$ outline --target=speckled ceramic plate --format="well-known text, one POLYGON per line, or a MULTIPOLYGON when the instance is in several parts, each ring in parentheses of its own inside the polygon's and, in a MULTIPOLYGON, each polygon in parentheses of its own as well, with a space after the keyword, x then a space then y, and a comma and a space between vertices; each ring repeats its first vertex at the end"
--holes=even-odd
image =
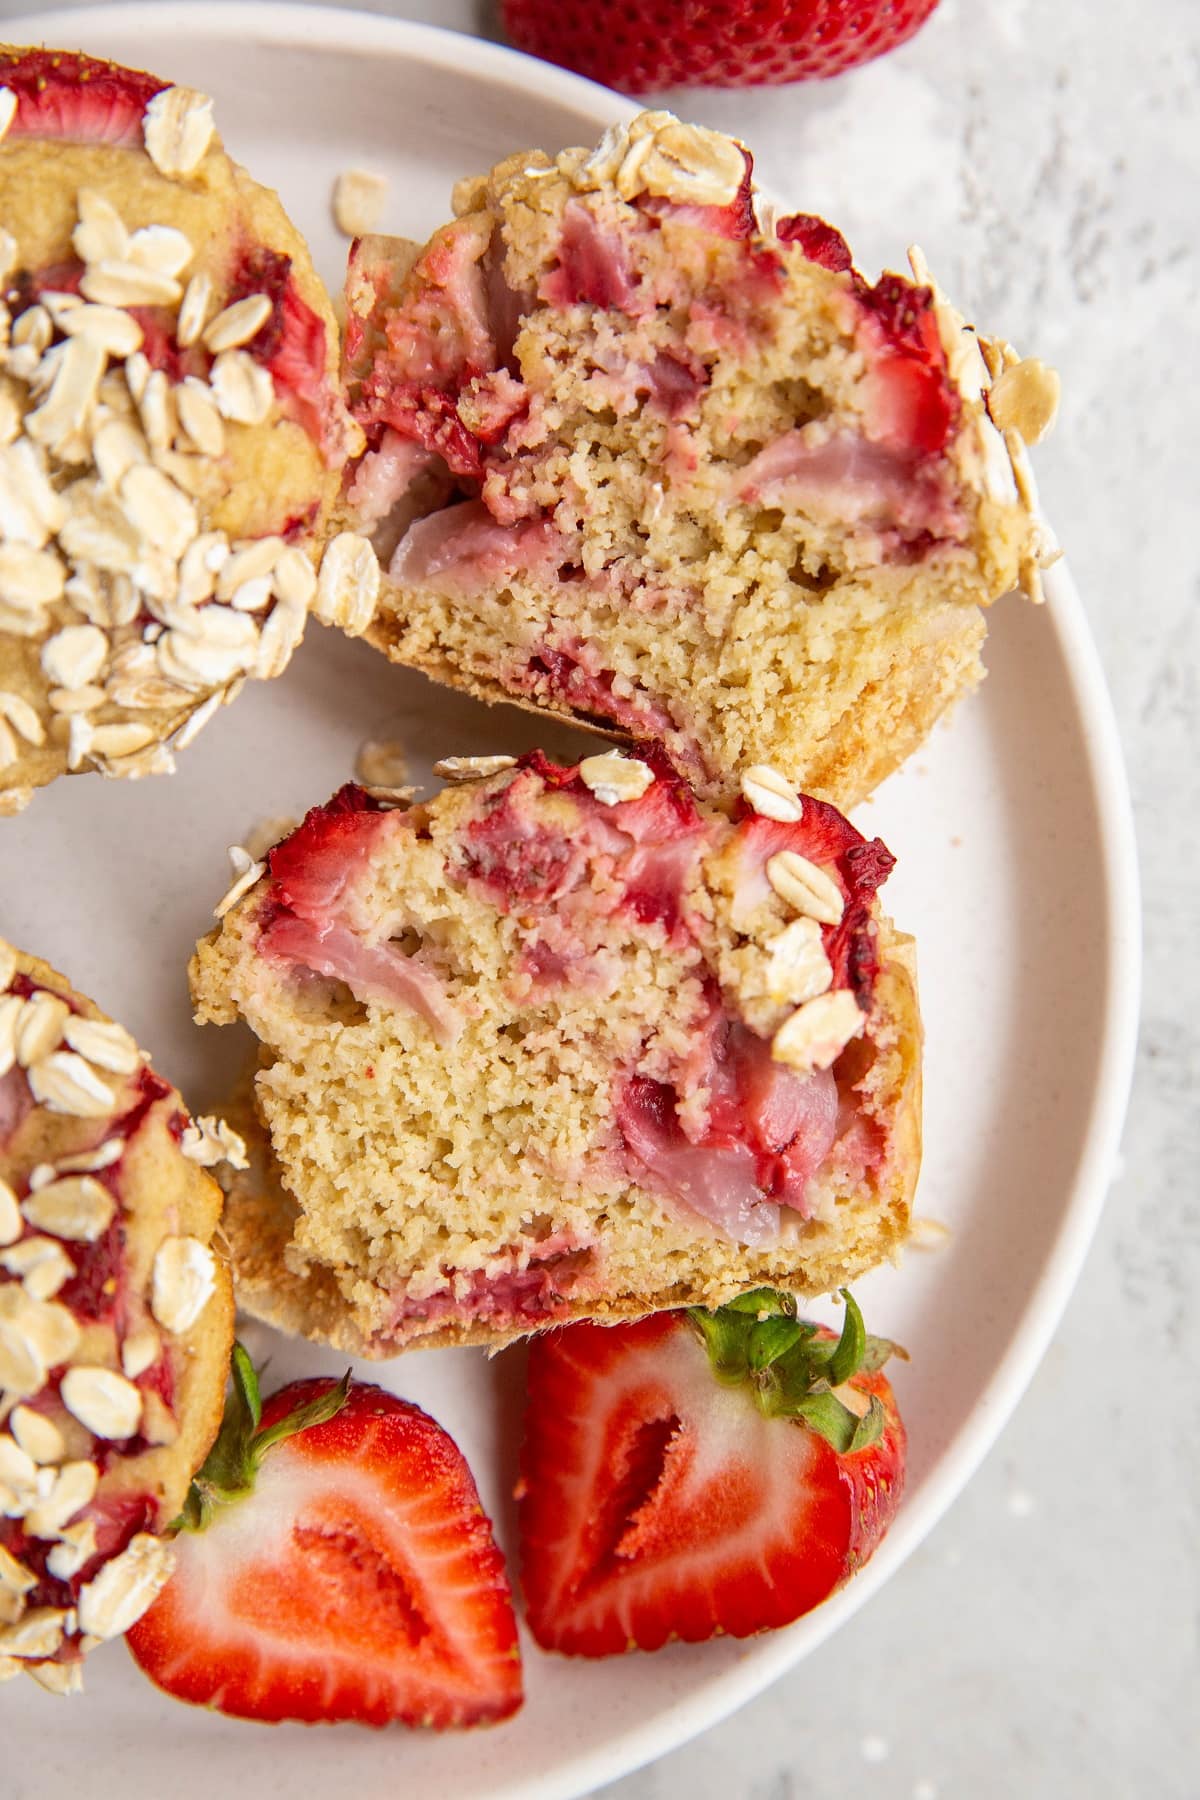
MULTIPOLYGON (((874 1328, 904 1341, 913 1357, 896 1379, 912 1442, 908 1496, 890 1536, 863 1575, 797 1627, 745 1645, 723 1642, 591 1665, 549 1658, 527 1645, 528 1703, 515 1721, 487 1733, 454 1737, 242 1726, 163 1699, 115 1646, 89 1663, 86 1695, 66 1705, 25 1682, 0 1688, 4 1792, 50 1798, 92 1790, 133 1800, 347 1793, 368 1800, 430 1790, 464 1800, 562 1800, 613 1778, 706 1728, 806 1655, 888 1579, 971 1475, 1020 1396, 1059 1318, 1091 1234, 1116 1150, 1134 1038, 1137 933, 1134 855, 1123 771, 1097 661, 1070 578, 1059 569, 1041 611, 1012 600, 995 612, 986 687, 865 813, 901 858, 886 899, 900 926, 917 934, 928 1036, 926 1161, 918 1209, 952 1228, 945 1247, 864 1280, 858 1292, 874 1328)), ((194 1030, 183 968, 225 882, 225 848, 264 815, 301 811, 346 779, 363 736, 403 736, 420 777, 436 755, 529 748, 537 722, 518 711, 489 710, 393 669, 368 649, 315 628, 284 681, 248 689, 183 758, 178 776, 131 785, 61 780, 17 820, 0 822, 0 931, 51 960, 131 1027, 198 1107, 217 1099, 229 1034, 194 1030)), ((328 218, 330 183, 342 167, 364 165, 390 176, 387 228, 422 236, 444 217, 450 183, 519 147, 587 141, 628 109, 613 94, 487 44, 369 16, 292 6, 166 4, 31 15, 8 34, 115 56, 211 91, 228 148, 280 192, 335 287, 345 254, 328 218)), ((520 1399, 519 1353, 490 1364, 477 1352, 420 1352, 369 1373, 427 1407, 462 1444, 507 1543, 520 1399)), ((323 1353, 253 1332, 279 1376, 336 1366, 323 1353)), ((571 740, 557 730, 542 734, 551 750, 571 740)))

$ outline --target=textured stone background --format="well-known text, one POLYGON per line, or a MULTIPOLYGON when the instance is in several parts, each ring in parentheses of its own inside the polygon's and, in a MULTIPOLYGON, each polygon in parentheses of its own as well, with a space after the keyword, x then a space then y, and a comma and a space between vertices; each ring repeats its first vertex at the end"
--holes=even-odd
MULTIPOLYGON (((1038 454, 1043 500, 1070 557, 1113 689, 1138 816, 1146 919, 1145 1023, 1122 1167, 1072 1307, 1027 1397, 973 1484, 889 1586, 824 1649, 707 1736, 605 1791, 615 1800, 987 1800, 1194 1800, 1200 1793, 1200 1668, 1197 1660, 1200 1325, 1188 1299, 1200 1283, 1200 985, 1194 939, 1200 829, 1200 454, 1194 417, 1200 360, 1200 7, 1188 0, 947 0, 915 43, 870 69, 809 90, 671 96, 676 109, 751 139, 765 185, 845 225, 865 268, 892 259, 914 237, 963 308, 1061 367, 1066 399, 1057 434, 1038 454), (805 179, 806 155, 832 141, 840 150, 838 182, 816 192, 805 179), (885 158, 891 217, 872 217, 872 184, 885 158)), ((466 0, 377 3, 367 9, 495 35, 492 8, 466 0)), ((0 0, 0 17, 29 6, 0 0)))

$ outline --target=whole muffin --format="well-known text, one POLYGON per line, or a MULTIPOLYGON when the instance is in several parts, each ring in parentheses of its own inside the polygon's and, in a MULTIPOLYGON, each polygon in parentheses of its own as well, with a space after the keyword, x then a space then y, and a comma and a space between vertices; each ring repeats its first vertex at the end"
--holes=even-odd
POLYGON ((358 439, 338 397, 338 328, 305 246, 276 198, 225 155, 205 95, 71 52, 0 49, 0 811, 17 812, 35 788, 70 770, 131 777, 171 769, 174 755, 247 677, 269 678, 284 668, 312 609, 349 624, 346 594, 360 570, 341 544, 319 591, 315 560, 343 460, 358 439))
POLYGON ((222 1209, 220 1190, 202 1166, 222 1153, 211 1131, 190 1121, 177 1092, 152 1070, 131 1036, 46 964, 0 941, 0 1681, 27 1671, 52 1692, 69 1693, 81 1686, 81 1660, 95 1646, 126 1631, 172 1572, 171 1551, 160 1535, 177 1513, 218 1429, 232 1342, 233 1310, 229 1273, 210 1243, 222 1209))

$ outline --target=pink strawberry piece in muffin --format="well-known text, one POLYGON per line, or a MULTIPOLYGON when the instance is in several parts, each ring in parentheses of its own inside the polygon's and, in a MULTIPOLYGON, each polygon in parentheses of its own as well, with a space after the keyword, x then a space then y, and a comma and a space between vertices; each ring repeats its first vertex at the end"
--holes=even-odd
POLYGON ((440 765, 455 782, 426 804, 397 805, 348 786, 274 849, 256 882, 249 870, 191 966, 198 1019, 248 1022, 258 1038, 258 1163, 231 1183, 225 1220, 242 1303, 263 1318, 361 1353, 384 1355, 410 1344, 499 1342, 565 1318, 630 1316, 668 1305, 711 1304, 758 1282, 823 1292, 885 1256, 903 1239, 919 1155, 919 1026, 909 947, 880 913, 876 893, 893 860, 826 803, 796 794, 772 768, 747 769, 740 800, 723 808, 698 798, 655 745, 559 767, 540 753, 440 765))
POLYGON ((389 570, 370 639, 391 657, 493 701, 503 697, 638 737, 658 737, 700 791, 715 795, 743 762, 771 761, 795 784, 847 806, 871 790, 981 676, 982 609, 1018 583, 1036 597, 1048 540, 1035 518, 1023 433, 1031 442, 1048 423, 1057 383, 1038 363, 1021 366, 1025 403, 1002 372, 1016 353, 976 339, 914 260, 914 277, 863 278, 836 229, 807 214, 766 223, 754 203, 749 152, 732 139, 655 112, 608 132, 597 150, 515 156, 454 190, 455 219, 420 249, 372 236, 354 246, 347 284, 346 391, 369 447, 346 487, 345 518, 373 539, 389 570))

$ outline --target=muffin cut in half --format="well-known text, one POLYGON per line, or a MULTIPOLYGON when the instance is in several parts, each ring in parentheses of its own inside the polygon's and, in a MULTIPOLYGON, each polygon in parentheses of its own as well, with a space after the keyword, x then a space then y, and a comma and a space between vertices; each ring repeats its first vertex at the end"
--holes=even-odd
POLYGON ((70 770, 130 777, 171 770, 174 756, 248 677, 269 678, 284 669, 311 612, 353 630, 364 624, 379 579, 372 552, 360 539, 339 542, 315 570, 345 457, 362 442, 340 399, 337 325, 306 248, 274 193, 256 183, 223 151, 205 95, 77 53, 0 48, 0 814, 19 811, 37 787, 70 770))
POLYGON ((1018 584, 1038 597, 1040 563, 1052 553, 1037 519, 1025 444, 1047 427, 1058 396, 1054 373, 976 335, 941 296, 914 252, 914 280, 889 273, 869 286, 836 230, 806 214, 761 224, 752 198, 749 153, 736 141, 657 112, 610 130, 597 150, 514 156, 454 191, 455 219, 421 248, 374 236, 355 244, 348 274, 345 376, 349 406, 366 433, 369 451, 348 474, 344 518, 372 539, 389 569, 370 639, 392 658, 490 700, 508 699, 637 737, 659 739, 698 791, 716 795, 737 767, 767 760, 796 785, 847 806, 864 796, 923 739, 938 716, 981 678, 982 608, 1018 584))
POLYGON ((220 1188, 202 1168, 234 1145, 219 1143, 209 1122, 191 1123, 177 1092, 151 1069, 131 1036, 47 965, 0 943, 0 1681, 27 1672, 53 1693, 72 1693, 82 1685, 82 1659, 95 1645, 126 1632, 170 1577, 173 1556, 161 1533, 175 1517, 219 1427, 232 1342, 233 1309, 230 1273, 210 1244, 222 1209, 220 1188))
POLYGON ((246 1020, 261 1042, 254 1097, 270 1142, 267 1160, 230 1184, 225 1221, 241 1303, 265 1320, 363 1354, 385 1355, 410 1344, 497 1343, 580 1315, 611 1319, 690 1303, 714 1305, 764 1282, 809 1294, 830 1290, 893 1253, 904 1238, 919 1160, 920 1030, 909 941, 893 932, 874 897, 894 860, 878 840, 868 842, 829 804, 798 796, 773 769, 751 769, 727 810, 696 799, 657 746, 630 757, 614 751, 560 768, 539 752, 439 767, 464 778, 425 804, 390 806, 362 788, 346 787, 238 880, 219 928, 200 944, 190 972, 200 1022, 246 1020))

